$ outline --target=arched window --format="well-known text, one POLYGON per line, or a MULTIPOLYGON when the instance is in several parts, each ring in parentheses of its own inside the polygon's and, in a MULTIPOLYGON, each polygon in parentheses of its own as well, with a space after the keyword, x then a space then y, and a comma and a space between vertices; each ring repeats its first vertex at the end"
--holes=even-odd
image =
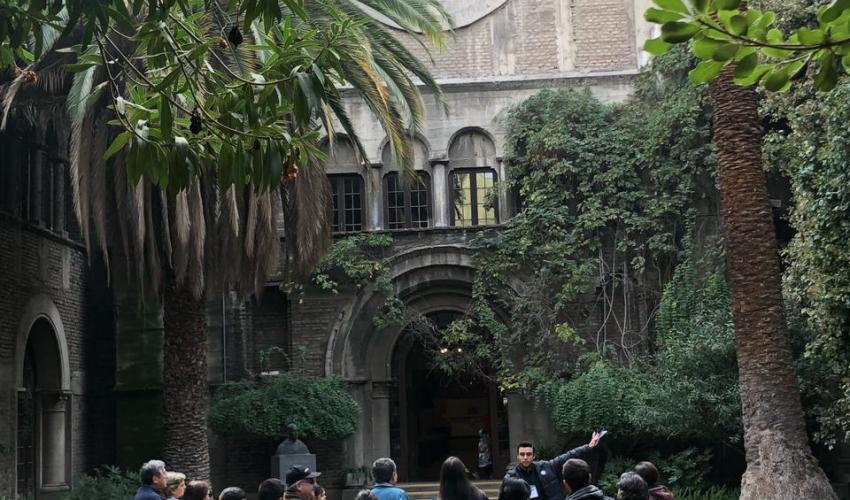
POLYGON ((471 130, 457 134, 449 147, 449 158, 451 170, 450 178, 452 223, 456 226, 469 226, 498 224, 497 200, 494 190, 497 180, 495 146, 489 137, 479 131, 471 130))
POLYGON ((431 180, 429 174, 419 171, 414 181, 404 182, 396 171, 385 175, 384 182, 386 225, 387 229, 426 228, 431 225, 431 209, 430 192, 431 180))
POLYGON ((361 176, 356 174, 338 174, 328 176, 331 186, 333 209, 333 232, 354 232, 363 230, 364 183, 361 176))
POLYGON ((332 226, 333 232, 354 232, 363 230, 365 217, 364 210, 366 204, 363 177, 358 173, 361 167, 357 160, 354 147, 349 139, 344 136, 337 136, 333 144, 325 143, 322 149, 327 153, 328 157, 325 165, 331 189, 333 208, 333 221, 332 226))

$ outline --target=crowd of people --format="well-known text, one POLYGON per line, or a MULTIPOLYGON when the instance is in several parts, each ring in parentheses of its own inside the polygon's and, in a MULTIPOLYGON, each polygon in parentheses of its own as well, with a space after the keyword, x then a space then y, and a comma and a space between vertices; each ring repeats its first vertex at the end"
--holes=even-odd
MULTIPOLYGON (((613 500, 592 483, 591 467, 587 461, 602 436, 595 432, 589 443, 571 450, 550 460, 536 460, 534 445, 527 441, 519 443, 517 450, 517 463, 507 471, 500 486, 498 500, 613 500)), ((195 480, 187 482, 187 477, 182 473, 166 470, 165 463, 159 460, 151 460, 143 465, 140 471, 141 485, 134 500, 201 500, 216 499, 208 482, 195 480)), ((257 500, 326 500, 326 490, 316 482, 321 474, 302 466, 292 466, 283 481, 273 477, 262 482, 257 489, 257 500)), ((655 465, 645 461, 636 465, 633 471, 623 472, 618 481, 617 500, 675 500, 672 492, 660 482, 659 471, 655 465)), ((451 456, 443 462, 440 471, 439 494, 437 500, 489 500, 486 494, 470 482, 470 473, 461 459, 451 456)), ((359 491, 354 500, 409 500, 408 495, 398 484, 398 471, 395 462, 389 458, 379 458, 372 464, 373 488, 359 491)), ((220 492, 216 500, 245 500, 247 495, 240 487, 227 487, 220 492)), ((479 456, 479 473, 488 472, 487 466, 493 466, 488 448, 486 457, 479 456)))

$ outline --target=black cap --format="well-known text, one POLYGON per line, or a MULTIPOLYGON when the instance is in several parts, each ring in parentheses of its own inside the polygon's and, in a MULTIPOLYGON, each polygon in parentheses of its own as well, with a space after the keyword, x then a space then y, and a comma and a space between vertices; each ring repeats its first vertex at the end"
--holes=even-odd
POLYGON ((311 469, 307 467, 297 465, 290 468, 286 475, 285 480, 287 487, 291 487, 300 480, 315 478, 321 475, 321 473, 311 471, 311 469))

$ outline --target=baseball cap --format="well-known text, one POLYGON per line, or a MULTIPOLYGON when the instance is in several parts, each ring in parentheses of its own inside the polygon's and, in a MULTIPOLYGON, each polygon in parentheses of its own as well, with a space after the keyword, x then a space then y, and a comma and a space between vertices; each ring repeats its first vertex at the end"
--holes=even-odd
POLYGON ((321 475, 321 473, 311 471, 311 469, 303 466, 295 465, 287 472, 285 479, 288 488, 290 487, 300 480, 315 478, 321 475))

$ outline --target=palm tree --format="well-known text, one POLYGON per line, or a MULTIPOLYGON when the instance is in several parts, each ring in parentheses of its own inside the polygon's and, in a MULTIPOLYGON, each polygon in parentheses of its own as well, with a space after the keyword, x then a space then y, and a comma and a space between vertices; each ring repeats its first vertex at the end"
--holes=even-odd
POLYGON ((733 79, 734 65, 730 65, 709 85, 714 112, 714 137, 719 161, 718 174, 727 252, 729 279, 732 297, 742 403, 747 469, 742 480, 741 500, 759 499, 836 498, 828 480, 810 450, 783 310, 780 267, 761 154, 762 134, 758 112, 758 98, 754 88, 735 85, 733 79))
MULTIPOLYGON (((280 248, 275 223, 275 208, 281 207, 285 221, 284 266, 294 278, 308 276, 330 242, 330 194, 323 168, 315 155, 309 155, 295 178, 282 179, 273 190, 250 184, 220 184, 216 164, 206 165, 179 190, 165 189, 144 178, 135 183, 125 167, 134 150, 125 148, 107 161, 103 155, 115 130, 108 122, 116 118, 108 97, 94 92, 103 81, 117 92, 125 92, 127 82, 111 74, 117 65, 131 81, 144 76, 132 69, 129 57, 121 64, 121 51, 133 52, 132 41, 115 30, 96 38, 111 62, 76 74, 67 97, 71 126, 71 172, 76 214, 87 246, 93 238, 110 268, 110 239, 121 259, 112 258, 113 269, 125 268, 143 296, 152 290, 160 294, 163 310, 163 399, 164 457, 170 467, 198 479, 209 478, 209 457, 206 418, 209 408, 206 352, 205 297, 208 292, 235 289, 244 295, 261 292, 269 276, 278 270, 280 248), (115 260, 123 260, 124 266, 114 267, 115 260)), ((402 43, 372 20, 361 5, 383 14, 410 33, 422 33, 438 45, 451 21, 437 0, 309 0, 303 3, 307 16, 291 13, 288 2, 281 2, 282 17, 306 30, 327 30, 343 21, 350 34, 344 47, 337 47, 339 76, 360 93, 386 131, 394 151, 403 163, 412 164, 412 137, 425 118, 422 97, 411 76, 418 78, 442 102, 442 93, 427 69, 402 43)), ((335 121, 346 131, 361 157, 364 153, 338 94, 332 87, 316 91, 309 115, 317 118, 306 123, 292 119, 290 131, 306 133, 320 128, 333 137, 335 121)), ((259 48, 247 49, 230 45, 212 62, 235 74, 246 76, 269 55, 259 48)), ((236 18, 221 6, 207 15, 211 33, 220 32, 236 18)), ((26 70, 55 74, 57 65, 45 62, 69 57, 65 52, 49 51, 26 70)), ((10 103, 24 80, 20 76, 5 90, 4 103, 10 103)), ((82 34, 74 32, 57 49, 72 45, 82 34)), ((262 44, 260 28, 253 24, 255 43, 262 44)))

